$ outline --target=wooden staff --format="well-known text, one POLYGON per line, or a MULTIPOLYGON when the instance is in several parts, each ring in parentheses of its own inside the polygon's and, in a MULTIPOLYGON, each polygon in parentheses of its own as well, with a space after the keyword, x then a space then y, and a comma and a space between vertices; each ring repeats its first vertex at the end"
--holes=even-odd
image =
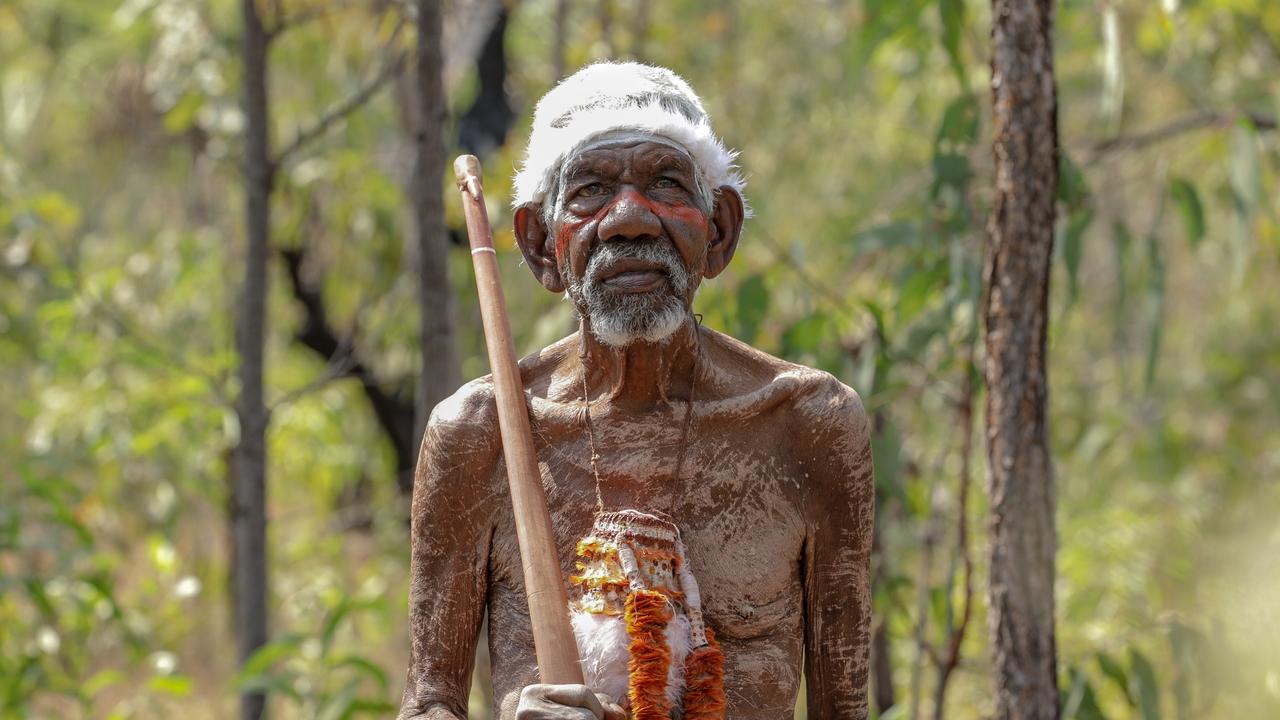
POLYGON ((472 155, 458 156, 453 166, 462 197, 477 286, 485 339, 492 373, 504 456, 506 463, 540 679, 551 684, 583 684, 583 677, 574 636, 569 622, 567 599, 536 455, 518 367, 484 199, 479 161, 472 155))

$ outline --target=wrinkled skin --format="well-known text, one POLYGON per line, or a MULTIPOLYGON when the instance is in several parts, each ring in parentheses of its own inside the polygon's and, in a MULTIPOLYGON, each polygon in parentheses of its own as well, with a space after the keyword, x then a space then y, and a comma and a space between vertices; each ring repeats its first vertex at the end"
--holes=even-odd
MULTIPOLYGON (((521 361, 521 371, 561 564, 566 578, 572 570, 575 542, 591 528, 597 495, 582 398, 585 371, 604 507, 667 511, 681 528, 692 570, 700 584, 706 618, 723 645, 729 719, 791 719, 803 662, 810 718, 866 719, 870 607, 869 563, 874 497, 868 423, 859 396, 829 374, 782 361, 695 323, 692 315, 666 342, 607 347, 595 340, 585 316, 582 330, 521 361), (685 417, 692 414, 682 471, 675 472, 685 417)), ((522 688, 539 683, 491 384, 487 377, 469 383, 434 410, 422 445, 412 505, 411 659, 400 718, 465 718, 475 643, 486 609, 498 718, 597 717, 589 710, 536 709, 521 703, 522 688)), ((548 290, 564 291, 567 273, 578 280, 599 243, 627 240, 670 243, 695 279, 684 300, 689 307, 698 280, 720 274, 734 253, 743 218, 742 201, 730 188, 717 191, 710 213, 698 208, 689 158, 665 145, 642 143, 586 151, 570 161, 551 227, 544 227, 537 208, 517 211, 515 232, 530 268, 548 290)), ((641 270, 614 279, 618 292, 671 292, 660 276, 641 270)))

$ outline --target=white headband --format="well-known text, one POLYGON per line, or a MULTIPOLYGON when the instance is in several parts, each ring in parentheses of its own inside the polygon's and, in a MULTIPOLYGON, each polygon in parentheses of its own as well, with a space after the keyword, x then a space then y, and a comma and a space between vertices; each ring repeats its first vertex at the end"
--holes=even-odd
POLYGON ((746 183, 733 163, 737 153, 726 149, 714 132, 698 97, 683 79, 668 69, 635 63, 600 63, 586 67, 563 80, 541 99, 536 108, 524 164, 514 178, 514 207, 540 205, 557 182, 563 163, 603 136, 623 131, 666 141, 688 152, 705 187, 712 191, 726 185, 741 195, 746 183))

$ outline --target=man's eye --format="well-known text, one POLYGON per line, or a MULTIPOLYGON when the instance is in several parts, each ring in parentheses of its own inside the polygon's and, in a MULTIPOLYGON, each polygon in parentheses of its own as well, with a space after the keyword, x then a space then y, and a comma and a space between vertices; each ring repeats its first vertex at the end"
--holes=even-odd
POLYGON ((599 183, 591 183, 580 188, 577 194, 582 197, 599 197, 605 193, 605 189, 603 185, 599 183))
POLYGON ((654 187, 661 188, 679 188, 680 184, 676 181, 670 178, 664 177, 657 178, 654 183, 654 187))

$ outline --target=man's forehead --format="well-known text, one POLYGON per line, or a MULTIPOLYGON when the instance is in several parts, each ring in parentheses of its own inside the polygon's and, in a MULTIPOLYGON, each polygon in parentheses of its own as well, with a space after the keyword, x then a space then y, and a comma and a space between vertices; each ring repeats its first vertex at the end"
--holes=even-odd
POLYGON ((693 174, 694 164, 689 154, 682 148, 659 139, 640 139, 608 142, 588 146, 567 160, 564 166, 564 175, 567 180, 588 173, 619 172, 629 165, 638 169, 651 170, 660 168, 679 170, 693 174))

